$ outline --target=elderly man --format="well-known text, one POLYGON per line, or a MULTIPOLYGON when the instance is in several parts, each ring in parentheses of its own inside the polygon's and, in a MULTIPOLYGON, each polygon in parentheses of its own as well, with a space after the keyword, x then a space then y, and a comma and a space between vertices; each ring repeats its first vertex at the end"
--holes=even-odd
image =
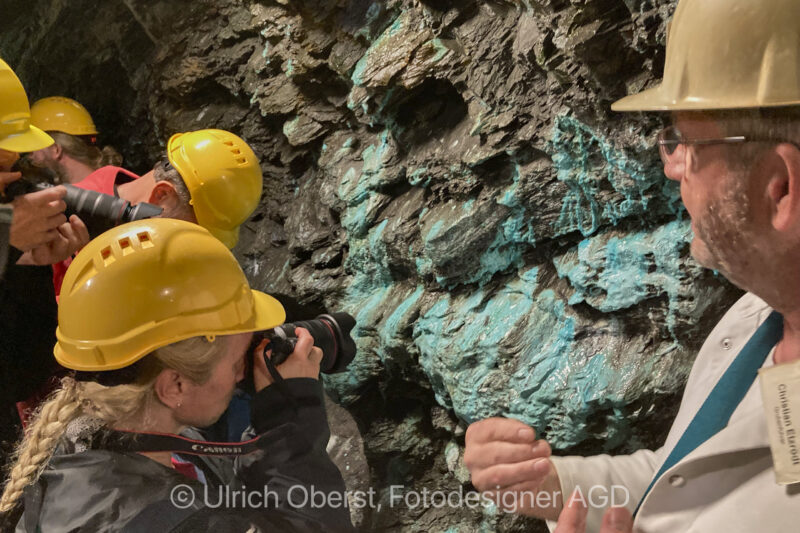
MULTIPOLYGON (((499 500, 523 502, 515 511, 553 520, 559 516, 565 499, 576 490, 585 496, 592 487, 624 486, 630 494, 628 509, 636 514, 633 530, 644 532, 797 532, 800 492, 790 484, 800 482, 792 436, 800 411, 800 319, 800 106, 800 4, 795 0, 680 0, 668 39, 664 81, 659 87, 622 99, 612 107, 618 111, 670 111, 673 125, 661 132, 658 142, 667 177, 680 183, 682 198, 696 233, 690 249, 698 263, 720 272, 748 293, 728 311, 701 349, 688 380, 680 410, 663 447, 655 451, 641 450, 629 456, 551 457, 549 444, 536 438, 534 430, 517 421, 497 418, 477 422, 468 429, 465 459, 477 489, 492 491, 499 500), (552 502, 535 508, 522 494, 553 494, 552 502)), ((574 506, 568 506, 557 531, 580 531, 585 526, 574 506)), ((587 531, 598 531, 605 508, 589 506, 587 531)))
MULTIPOLYGON (((233 248, 238 241, 240 225, 246 221, 258 205, 262 190, 262 175, 258 158, 246 142, 231 132, 214 129, 207 129, 173 135, 168 141, 166 157, 149 172, 139 178, 126 170, 113 166, 100 167, 75 185, 81 188, 118 196, 134 204, 148 202, 163 208, 162 217, 185 220, 203 226, 228 247, 233 248)), ((69 261, 53 265, 53 281, 58 295, 69 261)))

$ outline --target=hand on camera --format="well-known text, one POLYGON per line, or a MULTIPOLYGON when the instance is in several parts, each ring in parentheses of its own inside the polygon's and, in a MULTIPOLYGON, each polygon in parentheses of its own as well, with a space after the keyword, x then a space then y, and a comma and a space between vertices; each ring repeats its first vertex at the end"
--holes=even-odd
MULTIPOLYGON (((67 190, 63 187, 53 187, 44 190, 20 196, 12 201, 13 215, 10 231, 10 244, 21 251, 26 252, 40 246, 46 245, 60 237, 59 226, 68 223, 64 213, 66 205, 63 199, 67 190)), ((20 177, 19 173, 0 172, 0 188, 20 177)))
MULTIPOLYGON (((308 330, 298 327, 295 331, 298 340, 294 350, 283 363, 275 367, 284 379, 297 378, 308 378, 319 379, 320 365, 323 355, 322 349, 313 346, 314 340, 308 330)), ((254 374, 255 390, 258 392, 274 383, 262 356, 264 349, 268 342, 266 339, 256 349, 254 353, 254 374)), ((267 351, 266 356, 271 358, 271 352, 267 351)))
POLYGON ((491 418, 471 424, 467 429, 464 461, 470 472, 473 485, 497 503, 498 507, 506 511, 555 520, 562 505, 560 482, 555 468, 549 458, 551 454, 550 444, 543 440, 537 440, 535 430, 520 421, 504 418, 491 418))
POLYGON ((85 225, 77 215, 72 215, 68 221, 57 228, 58 234, 52 241, 37 247, 24 254, 20 260, 20 264, 50 265, 64 260, 72 256, 85 246, 90 240, 89 232, 85 225))

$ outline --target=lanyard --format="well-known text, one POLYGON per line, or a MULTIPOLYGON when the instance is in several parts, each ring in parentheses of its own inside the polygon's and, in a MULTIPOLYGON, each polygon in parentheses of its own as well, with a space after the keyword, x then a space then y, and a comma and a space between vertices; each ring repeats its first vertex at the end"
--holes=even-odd
POLYGON ((238 456, 245 455, 258 451, 265 451, 285 449, 292 449, 290 436, 294 434, 297 428, 295 424, 289 423, 275 428, 252 439, 242 442, 212 442, 187 438, 175 434, 136 432, 106 429, 99 430, 91 441, 90 448, 119 452, 169 452, 192 455, 211 456, 238 456), (276 445, 282 441, 287 441, 283 447, 276 445))
POLYGON ((732 415, 756 379, 759 370, 772 349, 781 340, 783 333, 783 317, 774 310, 766 320, 751 337, 714 387, 653 479, 638 504, 634 515, 638 512, 645 498, 661 475, 714 435, 726 427, 732 415))

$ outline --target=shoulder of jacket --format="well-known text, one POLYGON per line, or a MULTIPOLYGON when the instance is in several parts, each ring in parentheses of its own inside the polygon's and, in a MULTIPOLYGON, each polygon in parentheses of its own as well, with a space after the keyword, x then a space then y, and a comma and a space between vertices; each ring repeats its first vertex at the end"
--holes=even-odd
MULTIPOLYGON (((734 312, 743 317, 749 317, 761 312, 771 311, 770 307, 766 302, 756 295, 750 292, 746 292, 730 309, 723 319, 729 315, 727 314, 734 312)), ((766 319, 766 315, 762 318, 766 319)))

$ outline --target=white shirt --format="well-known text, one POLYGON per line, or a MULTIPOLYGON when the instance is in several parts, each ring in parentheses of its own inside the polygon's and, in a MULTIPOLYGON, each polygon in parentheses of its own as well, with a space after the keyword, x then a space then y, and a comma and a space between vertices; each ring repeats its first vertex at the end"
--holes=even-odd
MULTIPOLYGON (((635 531, 643 533, 746 533, 763 532, 776 533, 800 531, 800 487, 776 485, 759 385, 757 379, 733 414, 727 426, 662 474, 642 504, 634 524, 635 531)), ((553 457, 565 499, 579 486, 584 494, 593 486, 625 486, 630 494, 629 509, 633 511, 653 478, 719 379, 752 335, 773 310, 755 295, 747 293, 729 310, 707 338, 692 368, 678 414, 663 447, 655 451, 641 450, 627 456, 553 457)), ((599 530, 605 508, 590 507, 587 532, 599 530)), ((774 360, 771 352, 763 366, 773 366, 774 360)), ((555 523, 547 522, 552 530, 555 523)))

